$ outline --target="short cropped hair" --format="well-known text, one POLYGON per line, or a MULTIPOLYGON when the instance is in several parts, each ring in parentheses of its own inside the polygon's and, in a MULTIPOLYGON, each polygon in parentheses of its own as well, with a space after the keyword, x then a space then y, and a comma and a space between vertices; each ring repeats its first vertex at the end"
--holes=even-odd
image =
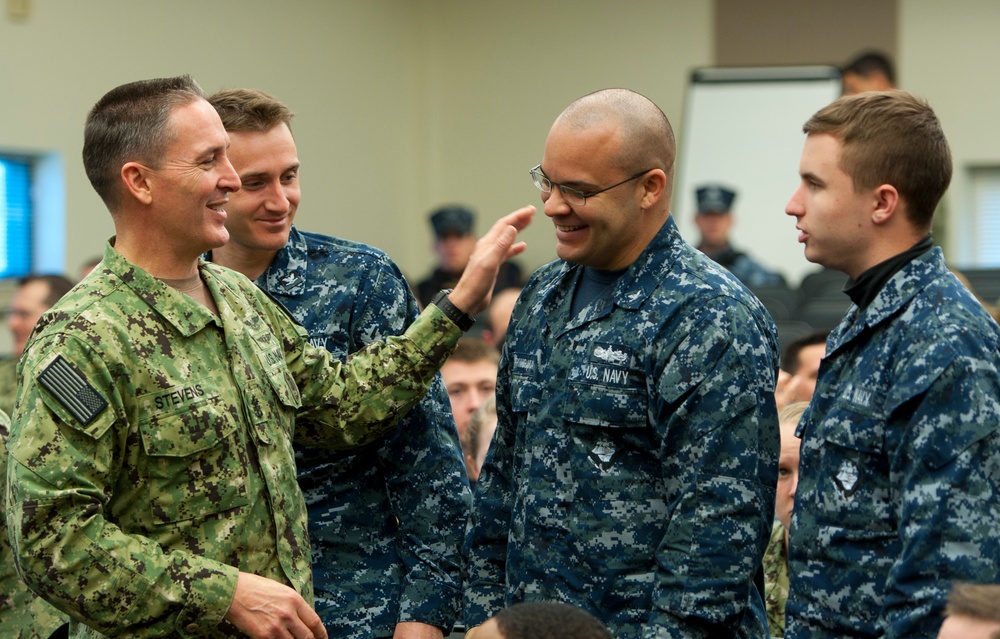
MULTIPOLYGON (((979 584, 956 582, 950 592, 945 610, 945 615, 960 615, 986 621, 1000 622, 1000 584, 979 584)), ((991 639, 1000 639, 1000 630, 991 635, 991 639)))
POLYGON ((586 611, 568 604, 553 602, 525 602, 516 604, 502 610, 494 616, 498 629, 505 639, 612 639, 612 635, 598 619, 586 611))
POLYGON ((806 134, 829 134, 838 139, 842 146, 839 167, 851 177, 856 191, 873 188, 885 183, 895 187, 905 202, 911 224, 918 230, 930 231, 935 208, 949 185, 953 169, 949 146, 937 117, 926 101, 900 90, 870 92, 841 97, 812 116, 802 128, 806 134))
POLYGON ((204 97, 204 92, 189 75, 170 78, 162 78, 127 83, 109 91, 96 103, 87 116, 84 135, 83 160, 85 171, 92 185, 111 212, 115 213, 121 202, 121 190, 117 184, 121 168, 126 162, 137 161, 157 169, 164 153, 173 138, 168 126, 171 113, 175 107, 183 106, 204 97))
POLYGON ((226 130, 232 132, 266 133, 280 124, 285 124, 291 131, 291 123, 294 113, 284 104, 269 94, 256 89, 237 88, 220 90, 207 99, 219 114, 226 130))
POLYGON ((494 364, 499 364, 500 354, 497 348, 489 343, 479 338, 463 337, 458 340, 455 350, 448 358, 448 361, 454 361, 468 363, 474 363, 482 361, 488 361, 494 364))

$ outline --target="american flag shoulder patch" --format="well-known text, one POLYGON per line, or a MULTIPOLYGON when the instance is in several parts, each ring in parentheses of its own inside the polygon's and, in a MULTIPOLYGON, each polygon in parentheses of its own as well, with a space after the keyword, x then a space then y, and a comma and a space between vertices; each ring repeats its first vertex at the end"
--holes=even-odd
POLYGON ((83 425, 87 425, 108 406, 107 402, 63 356, 60 355, 38 375, 38 381, 57 400, 83 425))

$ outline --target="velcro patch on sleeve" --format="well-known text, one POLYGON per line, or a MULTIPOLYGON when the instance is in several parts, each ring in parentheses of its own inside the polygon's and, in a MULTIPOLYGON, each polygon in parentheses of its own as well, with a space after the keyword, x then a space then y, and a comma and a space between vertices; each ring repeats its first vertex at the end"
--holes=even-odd
POLYGON ((38 381, 57 400, 83 425, 87 425, 103 411, 108 405, 107 401, 89 384, 76 368, 75 368, 60 355, 38 375, 38 381))

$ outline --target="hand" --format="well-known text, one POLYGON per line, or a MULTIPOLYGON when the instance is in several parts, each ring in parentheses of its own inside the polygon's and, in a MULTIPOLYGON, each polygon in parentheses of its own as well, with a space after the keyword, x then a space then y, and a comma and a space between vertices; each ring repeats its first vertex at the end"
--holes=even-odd
POLYGON ((508 259, 523 252, 526 247, 525 242, 515 242, 517 233, 529 225, 535 212, 535 206, 528 206, 517 210, 498 220, 485 235, 478 240, 472 255, 460 279, 448 297, 452 304, 470 315, 476 315, 488 306, 500 266, 508 259))
POLYGON ((327 633, 318 614, 311 607, 295 590, 276 581, 250 573, 240 572, 233 600, 224 618, 253 639, 327 639, 327 633))
POLYGON ((416 622, 400 622, 396 624, 393 639, 443 639, 444 635, 442 630, 437 626, 416 622))

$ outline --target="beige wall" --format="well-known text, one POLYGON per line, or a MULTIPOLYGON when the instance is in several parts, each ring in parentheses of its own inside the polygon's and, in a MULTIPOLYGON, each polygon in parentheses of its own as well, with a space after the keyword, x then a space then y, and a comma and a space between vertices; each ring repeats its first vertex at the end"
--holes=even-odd
MULTIPOLYGON (((0 9, 0 147, 60 151, 65 157, 67 185, 67 269, 73 272, 113 231, 109 216, 83 176, 79 160, 83 120, 89 107, 110 87, 135 79, 190 72, 208 92, 224 86, 255 86, 274 93, 297 110, 296 130, 303 167, 304 202, 298 222, 304 228, 369 242, 389 251, 411 278, 422 275, 430 263, 426 211, 445 200, 469 203, 486 219, 538 198, 526 171, 539 160, 549 124, 566 104, 583 93, 606 86, 628 86, 648 95, 663 108, 679 132, 685 85, 691 68, 714 64, 718 28, 728 41, 740 37, 740 29, 725 29, 712 0, 506 0, 500 4, 462 0, 211 0, 134 1, 130 0, 31 0, 30 18, 14 22, 0 9)), ((898 0, 898 64, 903 86, 928 97, 941 114, 960 168, 970 162, 998 162, 1000 131, 993 123, 1000 104, 1000 84, 993 79, 1000 41, 994 32, 1000 21, 1000 4, 992 0, 898 0)), ((743 29, 749 44, 765 39, 779 49, 784 38, 797 51, 810 30, 853 33, 846 25, 833 30, 809 13, 792 16, 797 25, 775 20, 775 30, 743 29)), ((542 216, 527 236, 531 244, 525 263, 533 267, 553 257, 550 227, 542 216)), ((961 216, 964 201, 954 188, 948 199, 954 216, 961 216)), ((844 10, 861 24, 870 27, 870 15, 844 10)), ((802 62, 830 59, 826 48, 802 62)))
MULTIPOLYGON (((526 173, 540 158, 547 128, 562 107, 581 94, 610 85, 627 86, 646 93, 678 120, 688 68, 711 63, 711 3, 699 1, 635 0, 621 6, 595 0, 561 3, 515 0, 491 4, 461 0, 303 0, 279 4, 269 0, 172 0, 168 2, 31 0, 32 15, 22 22, 0 15, 0 147, 60 151, 65 157, 67 185, 67 269, 72 272, 114 232, 109 216, 87 182, 80 165, 83 120, 89 107, 109 88, 134 79, 189 73, 209 92, 225 86, 254 86, 273 93, 297 111, 295 128, 303 170, 304 201, 299 214, 300 227, 373 243, 389 252, 412 278, 420 275, 430 266, 430 235, 424 214, 442 201, 465 201, 489 219, 523 204, 539 201, 526 173)), ((524 262, 533 267, 552 258, 551 229, 542 218, 529 236, 532 246, 524 262)))
POLYGON ((944 3, 933 0, 900 0, 899 76, 902 87, 927 99, 940 118, 951 147, 954 164, 954 178, 945 199, 947 251, 948 260, 959 266, 967 266, 968 246, 976 232, 972 221, 968 174, 970 168, 985 166, 1000 167, 1000 81, 995 70, 1000 57, 1000 3, 993 0, 956 0, 944 3))

